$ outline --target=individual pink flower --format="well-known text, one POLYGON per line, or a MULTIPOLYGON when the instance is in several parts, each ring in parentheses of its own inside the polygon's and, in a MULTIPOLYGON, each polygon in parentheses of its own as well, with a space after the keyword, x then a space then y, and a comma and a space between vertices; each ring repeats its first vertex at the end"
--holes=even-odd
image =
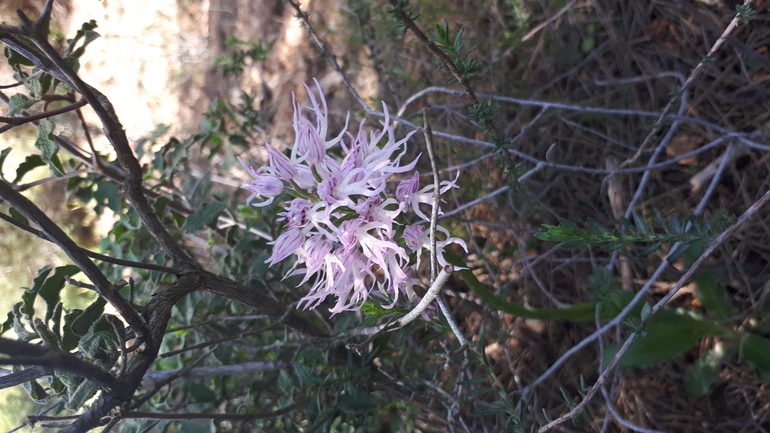
POLYGON ((251 203, 253 199, 259 196, 269 198, 265 201, 260 203, 252 204, 257 207, 265 206, 273 202, 274 198, 282 193, 284 188, 284 184, 281 180, 270 174, 261 173, 246 165, 244 161, 239 157, 238 159, 242 165, 253 178, 254 180, 247 182, 241 187, 252 192, 252 195, 247 199, 247 203, 251 203))
POLYGON ((270 267, 293 254, 302 246, 304 239, 301 229, 297 228, 290 228, 290 229, 281 234, 277 239, 267 243, 270 245, 274 245, 273 252, 266 262, 270 267))
POLYGON ((266 143, 265 148, 268 154, 270 166, 274 175, 283 181, 291 181, 297 174, 293 164, 288 157, 270 145, 266 143))

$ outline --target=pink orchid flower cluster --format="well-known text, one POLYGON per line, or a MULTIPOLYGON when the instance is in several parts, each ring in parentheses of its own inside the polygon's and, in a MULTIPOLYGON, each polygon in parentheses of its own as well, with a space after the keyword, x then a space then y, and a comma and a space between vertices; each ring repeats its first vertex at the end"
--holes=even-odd
MULTIPOLYGON (((423 251, 430 249, 429 233, 424 223, 407 224, 406 214, 411 211, 425 222, 430 218, 420 209, 421 205, 432 206, 433 184, 419 189, 419 173, 404 178, 403 174, 413 170, 418 160, 402 164, 407 142, 413 133, 397 140, 384 103, 385 117, 381 128, 366 135, 361 122, 357 136, 347 132, 349 113, 344 130, 337 137, 328 138, 328 108, 318 81, 319 98, 306 86, 316 120, 315 124, 303 116, 301 107, 293 99, 295 140, 290 156, 285 155, 270 145, 265 144, 270 163, 255 170, 240 161, 252 177, 243 187, 252 193, 247 202, 259 207, 268 205, 284 192, 291 196, 278 216, 286 224, 286 230, 270 244, 275 247, 267 262, 271 266, 296 253, 297 261, 286 276, 304 275, 300 285, 312 280, 312 288, 299 304, 306 309, 316 307, 332 294, 337 297, 336 305, 329 310, 334 314, 344 311, 359 309, 373 291, 378 289, 394 301, 385 308, 391 308, 398 300, 400 292, 412 299, 414 295, 413 286, 421 282, 414 275, 423 251), (402 177, 394 192, 388 189, 388 180, 395 175, 402 177), (340 146, 343 157, 340 161, 328 153, 333 146, 340 146), (416 254, 416 263, 410 263, 410 254, 416 254), (254 202, 258 196, 264 200, 254 202)), ((463 240, 449 235, 446 229, 437 226, 444 240, 437 241, 437 260, 443 267, 447 264, 442 255, 447 244, 458 244, 468 251, 463 240)), ((440 183, 440 194, 456 186, 456 180, 440 183)))

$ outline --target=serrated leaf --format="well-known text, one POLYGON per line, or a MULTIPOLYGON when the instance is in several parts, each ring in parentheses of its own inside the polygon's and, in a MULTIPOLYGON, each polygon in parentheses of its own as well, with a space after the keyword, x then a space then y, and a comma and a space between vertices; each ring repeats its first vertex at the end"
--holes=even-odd
POLYGON ((45 403, 48 396, 45 390, 37 381, 33 380, 33 381, 23 383, 23 387, 28 394, 36 403, 41 404, 45 403))
POLYGON ((54 310, 60 299, 60 293, 66 282, 66 277, 71 277, 79 273, 80 269, 74 265, 67 265, 65 266, 57 267, 52 275, 46 279, 44 283, 39 287, 38 295, 46 302, 47 308, 45 319, 47 323, 53 315, 54 310))
POLYGON ((112 324, 107 318, 107 315, 101 317, 93 323, 89 330, 80 340, 78 344, 79 350, 87 357, 95 360, 102 368, 109 369, 117 360, 119 355, 120 341, 112 324))
POLYGON ((99 389, 96 384, 88 380, 84 380, 70 392, 68 390, 68 401, 67 408, 71 410, 78 410, 83 406, 85 402, 95 395, 99 389))
POLYGON ((59 147, 54 138, 53 133, 55 129, 55 123, 49 119, 44 119, 39 122, 38 129, 38 137, 35 143, 35 147, 41 151, 41 158, 44 163, 49 165, 49 167, 54 175, 59 176, 63 176, 64 174, 61 164, 56 156, 59 147))
POLYGON ((13 94, 9 99, 8 105, 9 109, 7 116, 12 117, 17 115, 21 113, 25 110, 33 105, 36 101, 23 94, 13 94))
POLYGON ((76 333, 72 328, 73 323, 82 315, 83 311, 78 309, 75 309, 64 316, 64 325, 62 329, 61 349, 68 352, 76 348, 82 334, 76 333))
POLYGON ((50 383, 50 387, 56 394, 60 394, 66 390, 67 388, 65 384, 61 381, 61 379, 55 376, 52 376, 52 378, 49 383, 50 383))
POLYGON ((719 320, 729 319, 732 315, 732 309, 727 291, 723 288, 717 285, 718 277, 702 273, 698 273, 692 277, 697 286, 696 291, 696 297, 706 309, 709 315, 719 320))
POLYGON ((0 331, 0 335, 4 334, 8 330, 13 328, 14 319, 14 315, 12 310, 10 311, 9 311, 7 315, 6 320, 2 325, 2 329, 0 331))
POLYGON ((55 307, 52 316, 52 326, 51 330, 59 337, 59 340, 61 340, 62 334, 61 322, 62 318, 63 308, 63 303, 59 302, 55 307))
MULTIPOLYGON (((105 298, 99 297, 80 314, 71 324, 70 329, 78 336, 83 336, 87 333, 91 326, 103 313, 106 302, 105 298)), ((66 315, 65 317, 65 324, 66 322, 66 315)))
POLYGON ((28 341, 38 337, 33 333, 28 331, 24 324, 22 323, 22 319, 24 315, 21 310, 22 306, 21 302, 14 305, 12 310, 13 316, 13 320, 12 327, 17 335, 18 340, 28 341))
POLYGON ((32 322, 34 328, 38 335, 43 341, 47 346, 58 348, 59 346, 58 336, 53 333, 46 325, 42 320, 38 318, 34 318, 32 322))
POLYGON ((204 226, 214 221, 222 212, 226 206, 224 203, 215 202, 210 204, 205 204, 197 211, 193 215, 189 216, 184 224, 183 231, 187 233, 193 233, 202 230, 204 226))

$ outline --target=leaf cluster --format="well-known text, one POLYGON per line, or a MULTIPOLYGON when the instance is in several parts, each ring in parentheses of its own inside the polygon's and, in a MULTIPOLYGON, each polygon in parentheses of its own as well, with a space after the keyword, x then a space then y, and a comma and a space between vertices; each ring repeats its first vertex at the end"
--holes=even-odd
POLYGON ((534 234, 537 239, 550 242, 559 242, 557 247, 566 249, 582 247, 591 244, 605 244, 604 249, 609 252, 628 247, 634 244, 650 244, 637 254, 644 256, 651 254, 667 243, 678 242, 683 245, 675 251, 669 253, 666 259, 671 262, 677 261, 698 241, 711 241, 726 225, 727 220, 718 218, 716 228, 709 217, 700 217, 692 214, 684 221, 675 216, 666 219, 661 212, 655 209, 655 224, 651 221, 646 221, 637 213, 633 213, 633 221, 623 218, 619 221, 624 231, 616 229, 609 230, 593 218, 588 218, 584 229, 565 219, 559 219, 560 226, 544 225, 547 231, 534 234))
MULTIPOLYGON (((461 79, 465 81, 479 79, 482 77, 478 74, 481 70, 482 66, 479 62, 472 58, 468 58, 469 54, 476 50, 477 46, 474 46, 467 50, 463 51, 463 42, 462 40, 464 29, 460 29, 452 39, 449 28, 448 21, 444 19, 443 25, 436 24, 433 31, 429 30, 427 32, 428 37, 446 54, 454 64, 461 79)), ((437 59, 437 69, 441 69, 445 67, 444 63, 441 59, 437 59)), ((457 78, 451 78, 447 84, 452 84, 457 82, 457 78)))

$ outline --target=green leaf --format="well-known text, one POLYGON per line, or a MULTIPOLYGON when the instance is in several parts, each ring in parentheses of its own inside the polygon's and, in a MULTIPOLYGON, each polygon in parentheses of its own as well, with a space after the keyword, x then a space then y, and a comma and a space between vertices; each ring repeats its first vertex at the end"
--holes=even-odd
POLYGON ((718 372, 721 361, 724 354, 722 350, 713 349, 705 355, 697 360, 694 364, 689 367, 684 379, 684 384, 687 391, 692 395, 696 397, 701 397, 709 394, 711 389, 711 385, 718 372))
POLYGON ((638 213, 634 212, 633 215, 634 222, 637 229, 641 234, 645 235, 649 234, 645 223, 641 216, 638 213))
POLYGON ((36 403, 41 404, 45 403, 48 395, 43 387, 37 381, 33 380, 33 381, 23 383, 23 387, 29 395, 36 403))
MULTIPOLYGON (((674 311, 669 309, 661 309, 646 325, 647 336, 637 338, 620 361, 620 367, 626 369, 639 367, 646 368, 676 358, 698 343, 706 335, 724 336, 730 335, 730 331, 692 312, 679 309, 674 311)), ((609 348, 605 354, 606 363, 610 361, 616 352, 616 348, 609 348)))
POLYGON ((20 340, 27 341, 37 338, 36 334, 28 331, 22 321, 25 315, 21 312, 22 304, 21 302, 14 305, 12 309, 13 319, 12 327, 20 340))
MULTIPOLYGON (((577 322, 593 322, 595 318, 595 303, 582 303, 567 308, 545 309, 537 309, 513 304, 499 298, 483 285, 469 269, 463 269, 456 272, 476 295, 481 300, 492 308, 510 314, 524 318, 544 320, 567 320, 577 322)), ((461 258, 448 250, 444 250, 445 258, 450 264, 459 267, 466 267, 461 258)), ((609 305, 601 310, 601 318, 612 318, 618 311, 609 305)), ((633 295, 624 291, 620 296, 620 304, 624 306, 630 301, 633 295)))
POLYGON ((660 242, 656 242, 643 250, 638 254, 641 256, 647 256, 658 250, 662 245, 662 243, 660 242))
POLYGON ((640 318, 643 323, 648 321, 652 313, 652 306, 649 302, 645 302, 641 310, 640 317, 640 318))
POLYGON ((58 348, 59 346, 58 336, 53 333, 46 325, 42 320, 38 318, 34 318, 32 322, 35 330, 38 335, 43 341, 47 346, 58 348))
POLYGON ((47 310, 45 320, 47 323, 52 317, 55 309, 60 300, 60 293, 65 285, 66 277, 72 277, 81 271, 76 265, 67 265, 65 266, 58 267, 54 270, 54 274, 46 279, 39 289, 38 294, 47 304, 47 310))
POLYGON ((21 113, 25 110, 33 105, 36 101, 23 94, 13 94, 9 99, 8 105, 9 109, 7 116, 10 117, 15 116, 21 113))
MULTIPOLYGON (((99 296, 92 304, 88 306, 84 312, 74 319, 70 327, 76 336, 83 336, 88 332, 92 324, 95 323, 102 314, 106 305, 106 300, 99 296)), ((67 318, 65 315, 65 324, 67 318)))
POLYGON ((752 334, 741 334, 745 336, 741 340, 739 348, 740 348, 740 355, 747 361, 762 372, 765 377, 770 377, 770 340, 760 336, 752 334))
POLYGON ((605 235, 610 235, 610 232, 604 227, 596 220, 590 217, 588 219, 587 217, 586 225, 589 229, 598 234, 605 235))
POLYGON ((669 263, 673 263, 677 261, 683 256, 684 256, 689 248, 689 245, 680 245, 677 250, 672 253, 668 253, 670 254, 666 257, 666 259, 669 263))
POLYGON ((85 403, 85 402, 95 395, 98 390, 98 388, 96 384, 88 380, 84 380, 70 392, 68 388, 68 401, 67 408, 73 410, 79 410, 85 403))
POLYGON ((724 288, 717 285, 718 280, 717 276, 703 273, 697 273, 692 277, 697 286, 696 293, 696 297, 706 309, 711 316, 718 320, 722 320, 730 318, 733 315, 728 293, 724 288))
POLYGON ((469 397, 475 397, 491 393, 494 393, 498 391, 496 388, 490 388, 486 387, 484 388, 478 388, 471 391, 467 393, 468 398, 469 397))
POLYGON ((55 128, 55 123, 49 119, 44 119, 40 121, 38 128, 38 137, 35 143, 35 147, 41 151, 41 158, 44 163, 48 164, 51 171, 55 176, 63 176, 64 174, 61 163, 56 156, 59 148, 58 144, 54 140, 53 132, 55 128))
POLYGON ((22 179, 24 175, 35 168, 45 165, 40 155, 28 155, 25 159, 16 169, 16 176, 12 183, 16 184, 22 179))
POLYGON ((6 57, 7 61, 10 66, 22 65, 25 66, 34 66, 34 64, 28 59, 10 48, 10 47, 6 46, 4 50, 4 56, 6 57))
POLYGON ((214 221, 222 212, 226 206, 224 203, 215 202, 210 204, 205 204, 197 211, 193 215, 189 216, 184 224, 183 229, 185 232, 190 233, 202 230, 204 226, 214 221))
POLYGON ((17 221, 25 225, 29 225, 29 222, 25 216, 18 212, 15 208, 11 207, 9 209, 9 213, 12 218, 17 221))
MULTIPOLYGON (((82 334, 76 333, 72 328, 73 325, 79 317, 83 314, 83 310, 76 309, 64 315, 64 325, 62 329, 61 349, 68 352, 72 350, 78 346, 78 343, 82 334)), ((84 334, 87 331, 83 331, 84 334)))
POLYGON ((6 160, 6 159, 12 148, 8 147, 0 151, 0 177, 3 181, 7 181, 3 173, 3 166, 6 160))
POLYGON ((216 430, 213 420, 185 420, 180 423, 179 431, 189 433, 214 433, 216 430))

